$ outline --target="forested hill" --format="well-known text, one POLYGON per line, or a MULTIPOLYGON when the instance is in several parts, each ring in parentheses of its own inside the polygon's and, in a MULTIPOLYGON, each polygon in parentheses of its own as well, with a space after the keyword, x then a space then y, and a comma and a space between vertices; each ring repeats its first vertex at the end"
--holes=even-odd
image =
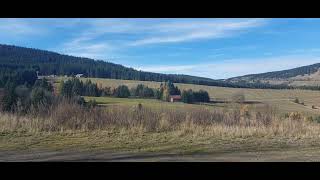
POLYGON ((224 87, 245 88, 281 89, 288 88, 292 88, 282 84, 277 85, 262 83, 233 82, 221 80, 217 80, 201 77, 177 74, 164 74, 140 71, 120 65, 100 60, 64 55, 53 52, 43 50, 7 45, 0 45, 0 88, 5 86, 9 82, 14 82, 20 84, 24 82, 31 84, 35 77, 36 71, 38 71, 40 75, 69 75, 83 74, 88 77, 119 79, 131 80, 152 81, 162 82, 169 81, 176 83, 182 83, 203 85, 224 87))
POLYGON ((318 71, 320 67, 320 63, 316 63, 316 64, 309 65, 307 66, 303 66, 287 70, 277 71, 264 73, 256 74, 251 74, 243 76, 236 77, 228 79, 228 81, 236 81, 243 80, 247 81, 254 80, 273 79, 286 79, 295 77, 299 76, 308 75, 312 74, 318 71))
POLYGON ((169 80, 176 83, 182 83, 220 85, 228 86, 227 83, 206 78, 184 75, 164 74, 140 71, 120 65, 100 60, 95 60, 87 58, 76 57, 43 50, 7 45, 0 45, 0 69, 26 69, 38 71, 40 75, 68 75, 83 74, 88 77, 108 78, 117 79, 152 81, 167 81, 169 80))

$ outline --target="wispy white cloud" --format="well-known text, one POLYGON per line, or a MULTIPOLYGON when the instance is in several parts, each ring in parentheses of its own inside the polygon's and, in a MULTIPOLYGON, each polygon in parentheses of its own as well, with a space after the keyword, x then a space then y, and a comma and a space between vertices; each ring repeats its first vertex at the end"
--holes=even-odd
POLYGON ((218 20, 195 21, 183 22, 173 22, 166 24, 160 24, 152 27, 154 33, 152 36, 137 40, 128 45, 136 46, 150 44, 169 43, 173 43, 205 39, 210 39, 221 38, 231 36, 237 33, 242 30, 247 30, 251 28, 263 25, 266 21, 263 19, 250 19, 246 20, 222 20, 224 21, 218 20))
POLYGON ((117 51, 132 48, 132 46, 142 46, 152 44, 169 43, 173 43, 199 40, 220 38, 232 36, 254 27, 260 26, 266 23, 266 20, 262 19, 207 19, 201 20, 187 19, 171 20, 155 19, 151 20, 141 19, 97 19, 89 20, 85 19, 77 23, 85 24, 85 27, 82 32, 74 35, 74 37, 67 42, 63 43, 59 48, 65 49, 65 52, 69 53, 69 49, 64 47, 70 43, 77 47, 82 46, 84 47, 78 51, 72 49, 72 54, 77 53, 81 54, 89 48, 86 47, 96 44, 108 44, 104 47, 106 51, 98 51, 105 54, 96 54, 100 57, 106 54, 105 52, 117 51))
POLYGON ((44 39, 49 39, 53 35, 57 38, 59 35, 64 36, 64 34, 59 34, 56 32, 62 32, 65 30, 69 30, 69 31, 78 26, 82 19, 55 19, 33 18, 28 18, 24 19, 16 18, 0 18, 0 43, 6 43, 18 45, 22 43, 30 47, 34 45, 33 41, 44 41, 44 39))
POLYGON ((141 70, 146 71, 162 73, 185 74, 211 78, 218 79, 228 78, 242 75, 260 73, 274 71, 283 70, 302 66, 320 62, 320 56, 293 55, 294 56, 283 56, 263 58, 247 59, 233 59, 225 60, 217 62, 203 64, 179 65, 167 65, 147 66, 135 67, 141 70))
POLYGON ((4 36, 17 37, 35 35, 39 35, 49 32, 44 28, 42 28, 35 26, 34 25, 27 21, 22 21, 24 20, 11 18, 9 19, 0 19, 0 35, 4 36))
POLYGON ((87 38, 80 38, 76 39, 73 39, 72 41, 62 44, 60 52, 71 55, 83 57, 88 57, 98 59, 104 59, 108 54, 114 50, 114 47, 110 45, 107 43, 93 43, 87 42, 87 38))

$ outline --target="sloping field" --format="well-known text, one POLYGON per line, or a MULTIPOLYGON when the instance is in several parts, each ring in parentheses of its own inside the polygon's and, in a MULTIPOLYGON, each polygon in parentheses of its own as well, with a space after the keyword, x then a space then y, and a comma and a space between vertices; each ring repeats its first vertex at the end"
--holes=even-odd
MULTIPOLYGON (((301 112, 307 115, 320 115, 320 91, 302 90, 298 90, 300 89, 293 90, 259 89, 233 88, 221 87, 198 85, 189 84, 185 84, 175 83, 181 90, 186 89, 201 90, 199 89, 207 90, 212 100, 231 100, 233 94, 240 92, 244 94, 247 101, 257 101, 262 103, 269 104, 278 108, 280 113, 283 114, 289 112, 295 112, 293 111, 301 112), (298 98, 300 102, 304 102, 304 105, 300 104, 297 104, 293 102, 295 98, 298 98), (313 104, 316 109, 311 108, 313 104)), ((116 87, 120 85, 127 85, 129 88, 137 86, 139 84, 144 84, 150 87, 155 88, 159 88, 161 83, 159 82, 142 81, 126 80, 111 79, 93 78, 80 78, 84 81, 88 79, 94 82, 103 87, 116 87)), ((66 78, 59 77, 57 80, 65 79, 66 78)), ((132 101, 129 98, 128 101, 132 101)), ((126 101, 125 99, 120 101, 126 101)))

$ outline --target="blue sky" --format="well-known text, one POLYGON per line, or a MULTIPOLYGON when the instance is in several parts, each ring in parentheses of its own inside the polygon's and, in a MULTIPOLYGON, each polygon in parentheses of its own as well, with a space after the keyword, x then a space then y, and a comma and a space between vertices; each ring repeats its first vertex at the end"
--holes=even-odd
POLYGON ((320 62, 320 19, 242 19, 238 18, 232 19, 205 19, 201 18, 189 19, 155 19, 151 18, 141 19, 100 19, 72 19, 0 19, 0 43, 50 50, 60 53, 108 61, 146 71, 165 73, 184 74, 220 79, 248 74, 287 69, 320 62))

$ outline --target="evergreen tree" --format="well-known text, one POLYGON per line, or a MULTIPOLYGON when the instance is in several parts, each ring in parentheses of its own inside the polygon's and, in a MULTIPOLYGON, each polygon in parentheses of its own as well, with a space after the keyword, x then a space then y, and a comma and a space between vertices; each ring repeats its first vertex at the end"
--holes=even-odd
POLYGON ((174 86, 174 84, 170 81, 166 81, 168 82, 164 82, 166 83, 164 84, 161 83, 160 87, 160 91, 159 96, 161 97, 160 99, 164 101, 170 101, 170 95, 180 95, 181 93, 179 89, 177 88, 179 87, 174 86))
POLYGON ((182 101, 182 102, 187 103, 193 103, 194 101, 194 97, 193 92, 190 88, 189 90, 185 91, 187 90, 183 90, 181 97, 182 101))
POLYGON ((127 86, 123 85, 119 85, 121 86, 118 86, 115 90, 114 96, 122 98, 126 98, 130 96, 130 92, 127 86))
POLYGON ((5 111, 13 111, 14 107, 16 104, 17 100, 17 96, 15 92, 15 87, 16 85, 12 82, 8 82, 5 87, 4 95, 2 101, 2 110, 5 111))
POLYGON ((44 79, 38 80, 36 81, 34 85, 34 87, 40 87, 48 91, 53 92, 53 87, 51 83, 49 83, 47 79, 43 78, 44 79))
POLYGON ((208 92, 207 92, 203 90, 198 91, 200 92, 196 92, 192 93, 194 94, 194 101, 199 102, 209 102, 210 100, 210 98, 208 92))
POLYGON ((34 108, 39 108, 39 106, 43 106, 45 107, 52 103, 53 99, 52 93, 51 93, 45 89, 40 87, 37 87, 33 89, 31 93, 31 102, 34 108))
POLYGON ((209 102, 210 100, 210 98, 208 92, 207 92, 203 90, 201 90, 197 92, 198 91, 193 91, 190 89, 186 91, 186 90, 183 91, 181 96, 182 102, 186 103, 203 102, 209 102))

